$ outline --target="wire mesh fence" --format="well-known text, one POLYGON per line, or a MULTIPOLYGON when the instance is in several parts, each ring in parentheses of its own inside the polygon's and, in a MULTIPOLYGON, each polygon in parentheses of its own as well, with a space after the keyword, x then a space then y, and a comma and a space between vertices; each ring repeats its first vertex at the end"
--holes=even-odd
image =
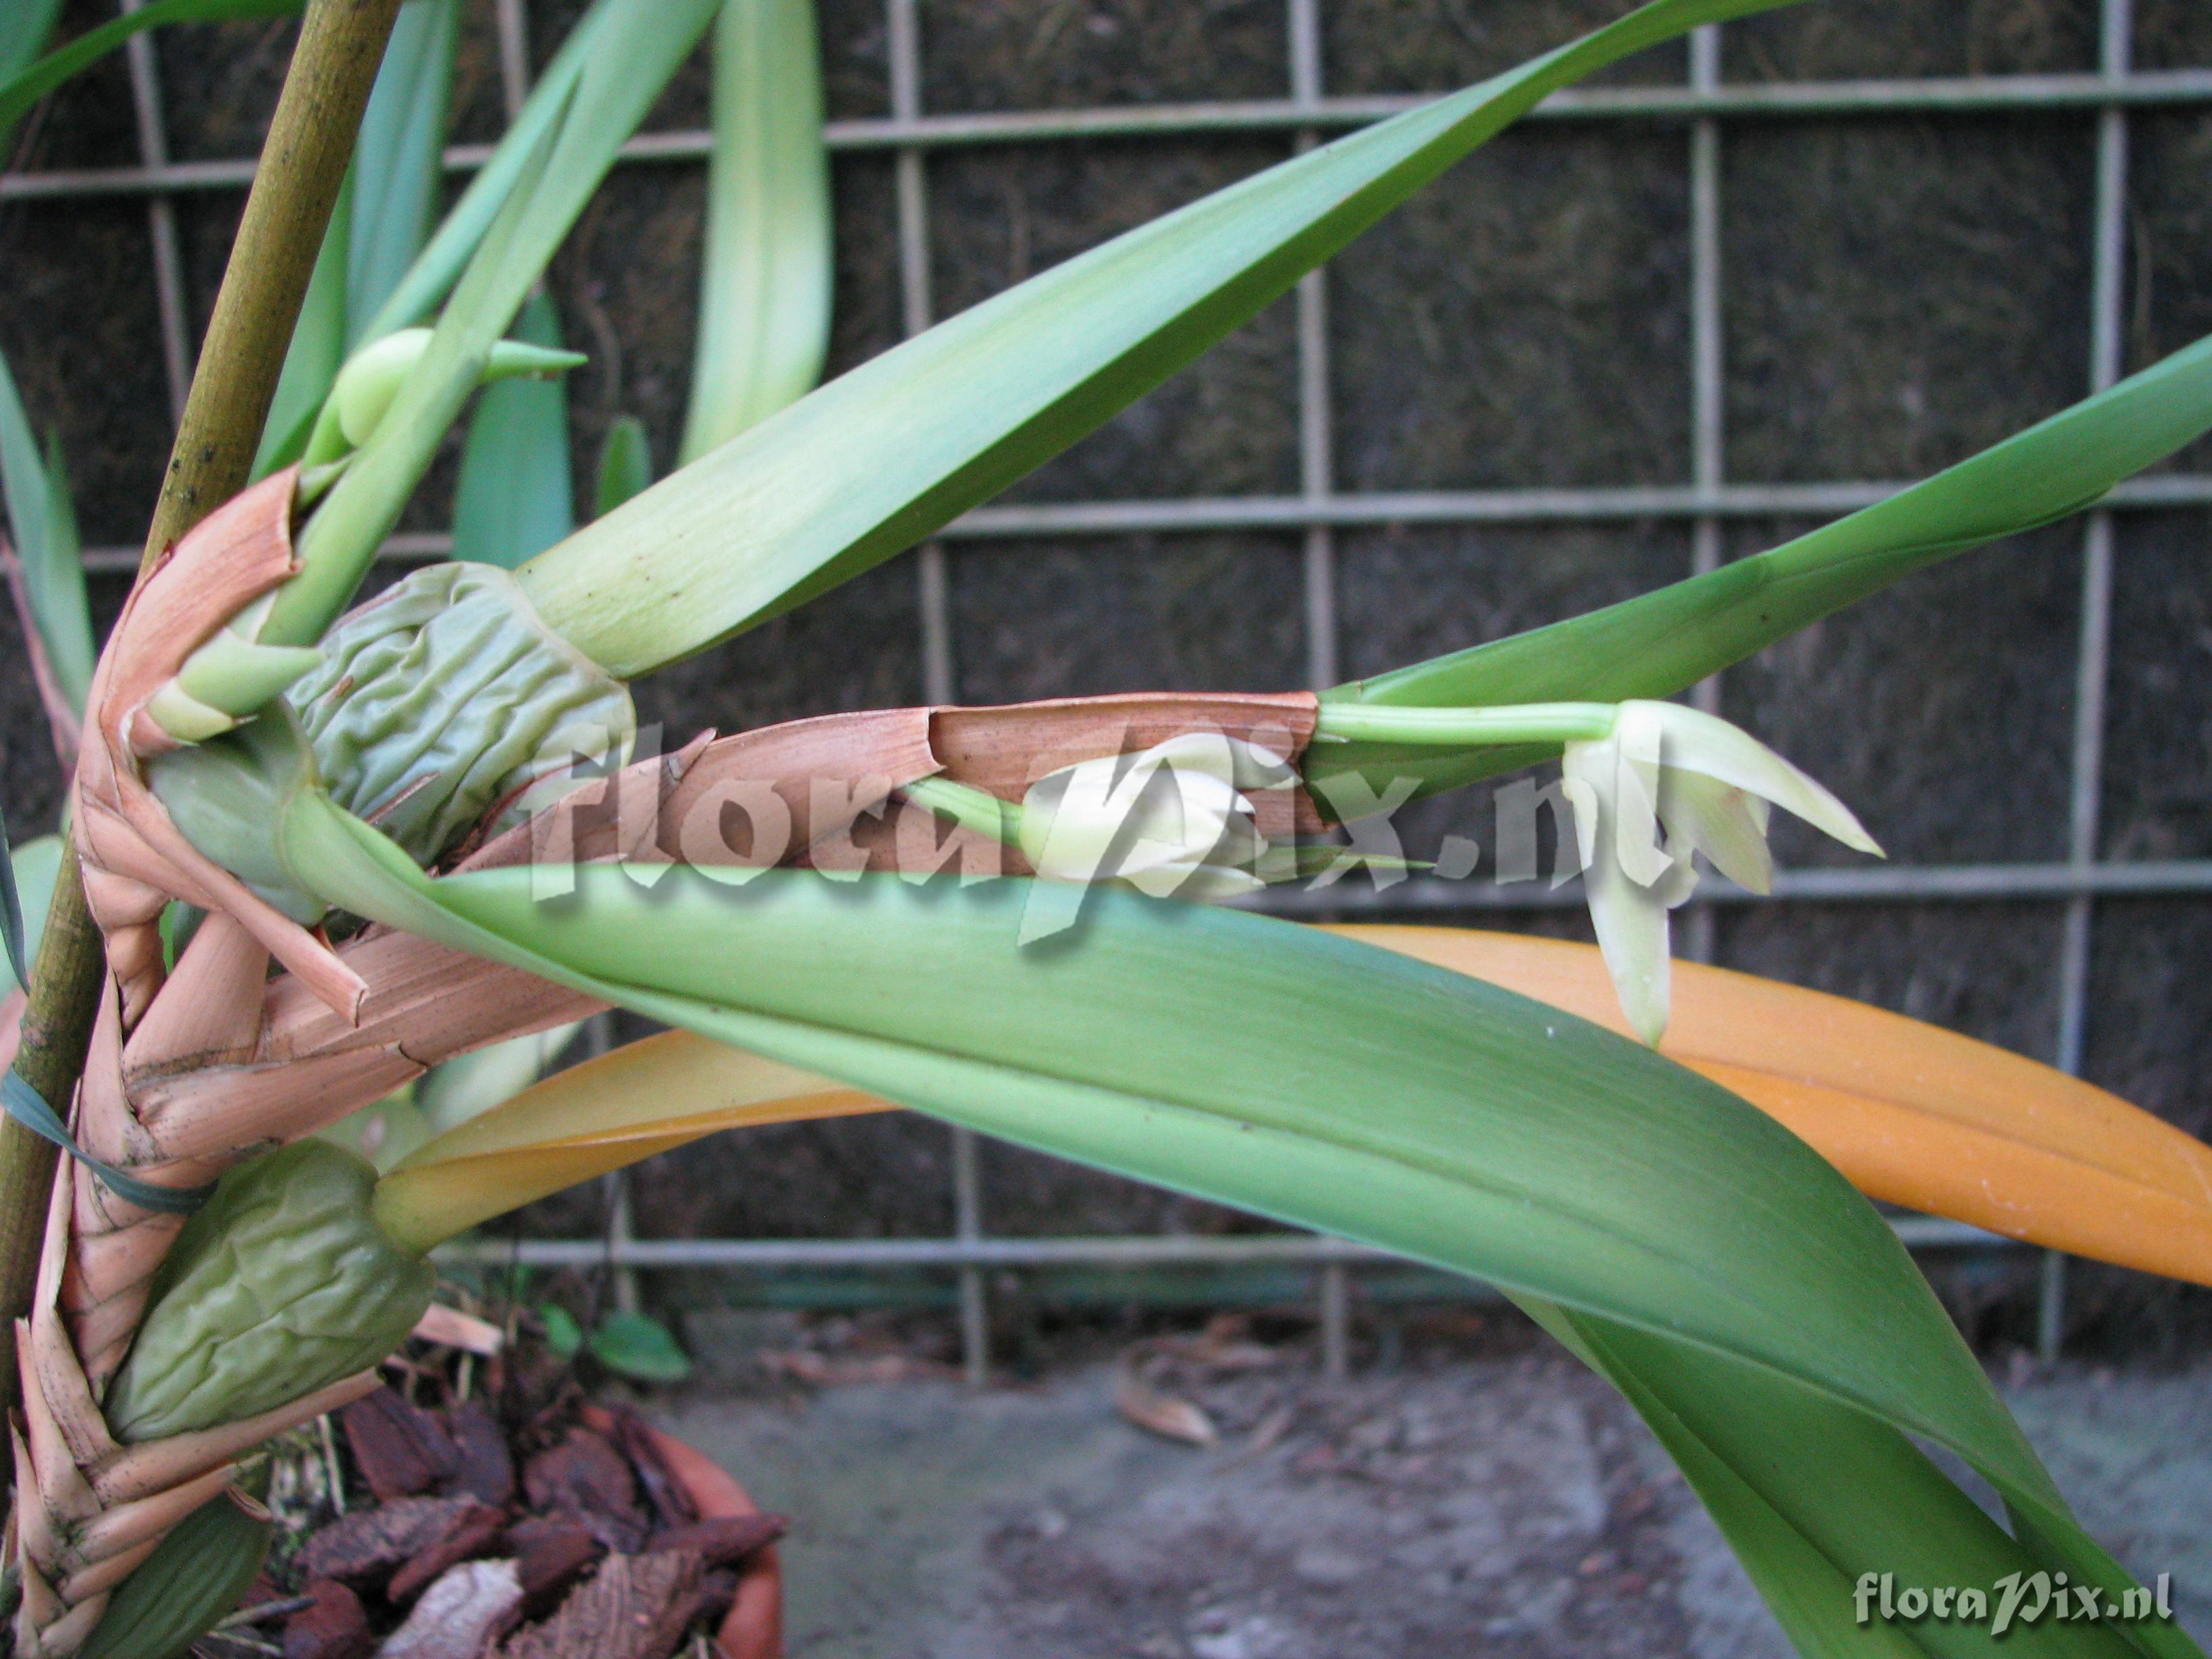
MULTIPOLYGON (((2212 324, 2203 182, 2212 157, 2212 27, 2172 0, 2008 0, 1977 8, 1838 6, 1836 21, 1732 24, 1540 109, 1532 145, 1483 163, 1481 191, 1547 203, 1534 232, 1447 206, 1391 244, 1379 267, 1447 294, 1432 310, 1373 277, 1359 249, 1253 325, 1210 380, 1186 375, 1029 487, 954 524, 830 624, 769 642, 768 682, 736 704, 696 678, 665 699, 667 710, 807 713, 841 699, 969 701, 1159 684, 1321 686, 1382 666, 1415 616, 1464 609, 1443 645, 1698 569, 1763 545, 1778 526, 1849 510, 2019 422, 1968 412, 1984 371, 2052 410, 2212 324), (1943 318, 1902 385, 1859 386, 1842 351, 1808 387, 1786 349, 1830 310, 1845 328, 1926 325, 1861 301, 1851 231, 1810 216, 1863 208, 1884 149, 1934 161, 1863 236, 1900 240, 1981 273, 1965 311, 1943 318), (1534 343, 1546 319, 1610 310, 1634 321, 1577 359, 1534 343), (1521 399, 1468 387, 1457 338, 1485 325, 1507 343, 1481 358, 1521 399), (1940 161, 1966 143, 2009 154, 2019 196, 1940 161), (1454 310, 1459 260, 1496 262, 1498 291, 1454 310), (1520 599, 1424 586, 1441 578, 1528 586, 1520 599), (1170 641, 1114 650, 1163 613, 1170 641), (1903 447, 1866 436, 1889 418, 1917 434, 1903 447)), ((1832 639, 1697 689, 1863 801, 1853 775, 1908 822, 1893 863, 1785 869, 1770 900, 1712 887, 1692 902, 1688 953, 1815 981, 1850 909, 1875 916, 1851 989, 1966 1024, 2186 1116, 2201 1089, 2212 872, 2203 576, 2212 459, 2202 452, 2124 487, 2079 524, 2021 540, 2013 596, 1950 588, 1920 623, 1881 611, 1869 646, 1832 639), (1990 799, 1936 823, 1901 803, 1950 769, 1990 799), (1942 957, 1934 1008, 1881 959, 1942 957), (1819 752, 1858 711, 1864 728, 1833 768, 1819 752)), ((1538 49, 1614 6, 1392 7, 1363 0, 1096 1, 831 0, 823 7, 840 179, 840 360, 852 362, 1139 216, 1538 49)), ((1310 1271, 1333 1364, 1342 1364, 1349 1281, 1376 1258, 1337 1241, 1216 1230, 1145 1235, 1129 1228, 992 1227, 1005 1160, 961 1131, 915 1164, 944 1194, 915 1237, 717 1237, 653 1195, 637 1238, 627 1188, 577 1236, 495 1247, 528 1262, 800 1275, 840 1270, 954 1274, 968 1367, 988 1361, 987 1274, 1015 1269, 1261 1266, 1310 1271)), ((256 52, 274 37, 232 28, 210 54, 142 34, 125 58, 134 155, 48 155, 0 177, 0 204, 82 213, 143 210, 155 337, 137 342, 135 372, 179 406, 230 204, 252 173, 256 52), (196 110, 190 146, 173 143, 178 88, 196 110)), ((708 148, 696 90, 680 87, 611 186, 600 251, 556 272, 603 362, 604 412, 668 368, 624 328, 642 307, 682 312, 693 267, 664 256, 633 196, 679 218, 708 148)), ((1298 916, 1480 916, 1549 927, 1575 894, 1419 877, 1386 887, 1274 894, 1269 908, 1298 916)), ((477 21, 478 103, 511 113, 574 4, 496 0, 477 21)), ((2066 1331, 2066 1264, 2042 1261, 2036 1322, 2046 1352, 2066 1331)), ((1936 307, 1947 276, 1900 263, 1886 274, 1893 307, 1936 307)), ((394 563, 439 556, 446 544, 428 507, 386 549, 394 563)), ((1994 1245, 1972 1230, 1906 1218, 1915 1243, 1994 1245)), ((862 1191, 823 1230, 883 1231, 862 1191)), ((448 165, 465 172, 489 152, 465 118, 448 165)), ((109 544, 88 553, 95 571, 128 570, 136 550, 109 544)))

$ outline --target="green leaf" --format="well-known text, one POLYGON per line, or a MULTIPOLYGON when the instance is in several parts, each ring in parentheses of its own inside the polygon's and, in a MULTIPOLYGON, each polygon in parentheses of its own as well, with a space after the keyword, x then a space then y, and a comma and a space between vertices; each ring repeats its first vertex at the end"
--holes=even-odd
POLYGON ((690 402, 678 464, 693 460, 805 395, 818 380, 828 348, 833 279, 830 172, 822 130, 822 91, 812 0, 726 0, 715 31, 712 149, 698 336, 690 402))
MULTIPOLYGON (((276 1524, 257 1502, 251 1511, 227 1491, 192 1510, 118 1587, 81 1652, 82 1659, 188 1659, 195 1644, 245 1598, 265 1559, 276 1524)), ((265 1498, 269 1481, 264 1468, 250 1474, 242 1484, 250 1498, 265 1498)))
POLYGON ((434 1134, 422 1109, 403 1090, 352 1111, 341 1119, 314 1132, 312 1137, 347 1151, 372 1164, 380 1175, 432 1139, 434 1134))
POLYGON ((1221 339, 1425 184, 1554 92, 1623 58, 1702 25, 1772 9, 1786 0, 1656 0, 1606 27, 1515 70, 1321 148, 1134 230, 990 300, 867 362, 709 454, 526 566, 520 575, 546 620, 620 678, 631 678, 791 609, 909 547, 1059 453, 1221 339))
MULTIPOLYGON (((64 842, 59 836, 42 836, 10 848, 0 848, 0 878, 4 878, 5 891, 0 897, 7 913, 9 963, 0 963, 0 997, 21 988, 21 981, 10 964, 19 960, 27 969, 36 959, 64 854, 64 842)), ((4 823, 0 823, 0 840, 4 840, 4 823)))
MULTIPOLYGON (((1326 699, 1416 706, 1459 706, 1668 696, 1838 609, 1956 553, 2066 517, 2212 428, 2212 336, 2102 392, 1902 492, 1771 550, 1603 610, 1329 691, 1326 699)), ((1527 745, 1455 752, 1355 741, 1315 751, 1309 763, 1325 795, 1328 778, 1358 771, 1377 794, 1390 779, 1419 779, 1425 793, 1556 756, 1558 746, 1527 745)))
POLYGON ((345 358, 347 337, 347 280, 356 174, 349 168, 343 179, 291 337, 252 469, 256 479, 299 460, 345 358))
MULTIPOLYGON (((1746 1103, 1628 1040, 1480 981, 1258 915, 1092 892, 1080 927, 1046 949, 1016 948, 1027 881, 918 888, 890 876, 838 882, 814 873, 580 867, 573 898, 538 903, 526 867, 429 880, 375 831, 303 797, 284 824, 286 858, 337 905, 996 1136, 1473 1274, 1636 1333, 1662 1355, 1715 1355, 1736 1374, 1774 1377, 1812 1398, 1949 1447, 2036 1529, 2035 1553, 2113 1589, 2129 1582, 2087 1538, 1890 1229, 1827 1164, 1746 1103)), ((1887 1496, 1919 1508, 1898 1536, 1948 1534, 1956 1505, 1905 1486, 1887 1496)), ((2142 1650, 2189 1652, 2147 1636, 2142 1650)))
POLYGON ((381 68, 363 116, 356 152, 346 295, 349 348, 365 343, 367 327, 392 296, 424 246, 441 191, 460 9, 457 0, 410 0, 398 13, 381 68))
MULTIPOLYGON (((279 591, 258 636, 263 643, 311 645, 345 605, 482 374, 492 347, 510 324, 617 155, 702 32, 716 0, 606 0, 578 27, 589 40, 569 92, 546 109, 536 140, 523 152, 422 356, 368 441, 358 451, 300 538, 301 573, 279 591)), ((447 232, 471 209, 472 190, 427 250, 418 271, 446 257, 447 232)), ((418 283, 412 272, 386 311, 400 308, 418 283)))
POLYGON ((417 1085, 416 1098, 431 1133, 441 1135, 494 1109, 534 1082, 566 1049, 581 1027, 573 1023, 491 1044, 433 1066, 417 1085))
MULTIPOLYGON (((1893 1573, 1900 1584, 1993 1587, 2008 1573, 2031 1575, 2047 1563, 2006 1533, 1901 1432, 1778 1375, 1550 1303, 1516 1297, 1525 1310, 1623 1392, 1689 1480, 1798 1650, 1804 1655, 2051 1654, 2119 1656, 2145 1650, 2185 1654, 2153 1629, 2139 1632, 2146 1648, 2136 1647, 2114 1626, 2021 1627, 1993 1643, 1986 1630, 1929 1623, 1860 1625, 1854 1591, 1863 1574, 1893 1573)), ((2093 1577, 2106 1578, 2100 1552, 2083 1539, 2093 1577)))
POLYGON ((89 617, 80 540, 67 478, 57 442, 43 455, 5 358, 0 358, 0 483, 33 624, 60 692, 81 715, 97 653, 89 617))
MULTIPOLYGON (((559 376, 503 380, 484 390, 471 419, 462 456, 455 499, 453 558, 512 568, 567 536, 574 526, 566 386, 559 376)), ((551 297, 540 291, 524 306, 513 337, 556 349, 563 342, 551 297)))
MULTIPOLYGON (((0 85, 0 135, 13 126, 39 100, 146 28, 173 23, 284 15, 300 12, 305 0, 153 0, 152 3, 83 33, 53 52, 10 73, 0 85)), ((30 51, 44 40, 45 29, 36 27, 38 12, 44 9, 51 21, 51 0, 31 0, 18 34, 12 19, 0 39, 10 50, 21 50, 21 41, 31 40, 30 51)))
POLYGON ((651 486, 653 478, 650 439, 643 422, 636 416, 625 414, 616 418, 608 428, 601 450, 595 495, 595 516, 604 516, 651 486))
POLYGON ((548 1303, 538 1306, 538 1316, 544 1329, 546 1343, 556 1355, 564 1359, 573 1358, 583 1347, 584 1335, 581 1327, 571 1314, 559 1304, 548 1303))
POLYGON ((618 1375, 641 1382, 679 1383, 691 1376, 693 1364, 668 1330, 658 1322, 641 1313, 616 1312, 602 1322, 589 1335, 590 1351, 600 1363, 618 1375))
POLYGON ((42 50, 61 10, 62 0, 14 0, 14 3, 0 9, 0 86, 12 80, 34 61, 42 50))
POLYGON ((601 29, 613 11, 614 0, 601 0, 575 25, 553 58, 548 63, 506 134, 379 311, 360 331, 362 339, 374 339, 421 321, 446 297, 532 165, 532 158, 562 120, 601 29))

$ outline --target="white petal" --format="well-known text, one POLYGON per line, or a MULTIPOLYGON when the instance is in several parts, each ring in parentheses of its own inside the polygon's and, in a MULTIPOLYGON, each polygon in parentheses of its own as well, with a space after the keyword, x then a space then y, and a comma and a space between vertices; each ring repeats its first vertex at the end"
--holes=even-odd
POLYGON ((1240 788, 1263 792, 1294 788, 1301 781, 1297 769, 1284 756, 1259 744, 1232 738, 1227 740, 1234 760, 1234 781, 1240 788))
POLYGON ((1664 764, 1697 773, 1765 798, 1855 849, 1881 856, 1881 849, 1846 805, 1815 780, 1736 726, 1718 718, 1678 703, 1644 702, 1622 704, 1624 719, 1631 709, 1650 710, 1664 732, 1664 764))
POLYGON ((1658 809, 1662 729, 1659 721, 1649 715, 1650 704, 1624 705, 1613 737, 1618 762, 1612 804, 1614 855, 1622 871, 1638 885, 1650 888, 1666 878, 1673 867, 1673 859, 1661 848, 1658 809))
POLYGON ((1724 875, 1750 890, 1765 894, 1771 891, 1772 860, 1765 837, 1770 810, 1763 799, 1704 775, 1669 767, 1662 772, 1660 810, 1669 827, 1689 846, 1705 853, 1724 875))
POLYGON ((1025 795, 1018 840, 1039 874, 1075 882, 1104 879, 1200 860, 1221 844, 1233 824, 1249 822, 1250 808, 1233 781, 1234 759, 1227 738, 1215 733, 1187 733, 1132 757, 1109 756, 1058 769, 1036 782, 1025 795))
POLYGON ((1178 775, 1211 778, 1228 786, 1237 782, 1237 757, 1230 739, 1219 732, 1196 731, 1182 733, 1152 747, 1138 757, 1135 764, 1173 768, 1178 775))
POLYGON ((1671 991, 1668 908, 1659 896, 1631 880, 1614 859, 1604 856, 1584 872, 1585 891, 1601 950, 1621 1006, 1631 1025, 1648 1045, 1657 1046, 1669 1018, 1671 991))
POLYGON ((1579 867, 1586 872, 1597 862, 1599 827, 1609 818, 1616 766, 1613 747, 1610 739, 1565 744, 1562 764, 1562 793, 1571 807, 1579 867))

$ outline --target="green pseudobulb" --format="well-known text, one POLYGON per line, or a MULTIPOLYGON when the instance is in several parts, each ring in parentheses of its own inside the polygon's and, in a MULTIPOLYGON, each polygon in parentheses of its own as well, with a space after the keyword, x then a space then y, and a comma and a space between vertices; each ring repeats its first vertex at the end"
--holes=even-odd
POLYGON ((110 1426, 121 1442, 137 1443, 247 1418, 282 1406, 378 1363, 401 1344, 429 1302, 435 1274, 428 1260, 394 1243, 374 1220, 370 1204, 377 1171, 358 1155, 311 1139, 258 1158, 226 1175, 210 1201, 188 1221, 157 1279, 146 1320, 105 1402, 110 1426))
POLYGON ((544 624, 507 572, 482 563, 443 563, 422 568, 338 621, 319 644, 324 660, 287 692, 333 800, 379 828, 426 867, 499 807, 501 826, 538 805, 531 786, 561 777, 579 756, 621 763, 635 738, 635 716, 628 690, 544 624))

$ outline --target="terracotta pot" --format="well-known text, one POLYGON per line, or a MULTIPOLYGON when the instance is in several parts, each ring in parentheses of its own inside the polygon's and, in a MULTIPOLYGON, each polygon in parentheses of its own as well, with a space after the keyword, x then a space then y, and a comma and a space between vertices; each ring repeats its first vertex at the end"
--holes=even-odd
MULTIPOLYGON (((781 1584, 777 1549, 772 1545, 758 1552, 741 1571, 733 1603, 716 1636, 726 1659, 783 1659, 781 1584)), ((688 1444, 647 1425, 654 1447, 672 1474, 685 1486, 702 1519, 750 1516, 762 1512, 743 1487, 709 1457, 688 1444)), ((615 1421, 601 1407, 587 1405, 581 1416, 587 1425, 603 1433, 613 1432, 615 1421)))

